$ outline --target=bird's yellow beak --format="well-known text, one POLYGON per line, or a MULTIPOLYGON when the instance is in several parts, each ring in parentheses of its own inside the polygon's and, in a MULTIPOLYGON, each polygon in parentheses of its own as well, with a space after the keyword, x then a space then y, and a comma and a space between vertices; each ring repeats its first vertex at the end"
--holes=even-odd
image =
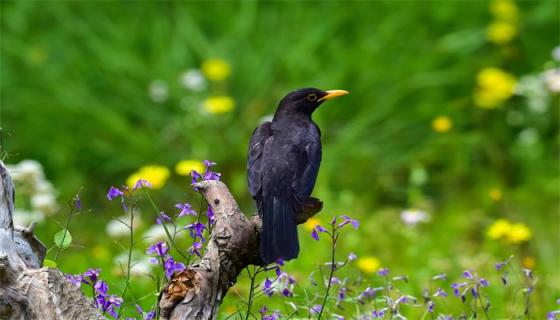
POLYGON ((324 91, 328 94, 322 97, 323 98, 318 99, 319 102, 329 100, 336 97, 341 96, 348 94, 349 94, 349 92, 345 90, 326 90, 328 91, 324 91))

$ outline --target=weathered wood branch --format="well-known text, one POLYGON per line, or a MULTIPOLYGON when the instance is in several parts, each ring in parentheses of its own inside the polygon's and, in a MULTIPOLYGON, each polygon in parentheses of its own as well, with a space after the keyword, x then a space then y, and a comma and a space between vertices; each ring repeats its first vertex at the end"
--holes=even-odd
MULTIPOLYGON (((208 320, 217 318, 218 308, 229 288, 235 284, 237 277, 243 269, 249 265, 263 265, 260 255, 259 236, 261 229, 261 220, 258 215, 254 215, 249 219, 241 212, 235 200, 224 183, 217 181, 204 181, 196 185, 216 215, 216 222, 202 260, 197 264, 188 267, 185 271, 175 274, 162 292, 159 304, 162 318, 175 320, 184 319, 208 320)), ((322 203, 316 199, 311 199, 304 207, 303 212, 299 213, 297 217, 298 223, 303 223, 322 209, 322 203)))
POLYGON ((70 284, 66 279, 63 273, 53 268, 41 268, 47 248, 33 235, 34 224, 26 228, 14 227, 13 222, 14 202, 15 196, 12 179, 0 160, 0 319, 42 319, 46 320, 55 319, 98 319, 102 318, 87 298, 83 295, 78 287, 70 284))
MULTIPOLYGON (((236 283, 237 277, 247 265, 263 265, 259 252, 259 238, 261 227, 261 221, 258 215, 247 218, 240 210, 235 200, 224 183, 217 181, 204 181, 196 185, 216 215, 216 222, 213 228, 203 258, 197 263, 189 266, 183 271, 175 274, 161 292, 159 304, 161 319, 209 320, 217 319, 219 306, 230 287, 236 283)), ((83 295, 78 287, 67 281, 63 273, 54 268, 41 268, 45 257, 45 247, 33 234, 34 224, 27 228, 14 227, 12 217, 14 210, 14 189, 10 176, 0 160, 0 319, 98 319, 103 318, 93 306, 90 300, 83 295)), ((302 223, 322 209, 322 202, 316 199, 310 199, 296 218, 298 223, 302 223)))

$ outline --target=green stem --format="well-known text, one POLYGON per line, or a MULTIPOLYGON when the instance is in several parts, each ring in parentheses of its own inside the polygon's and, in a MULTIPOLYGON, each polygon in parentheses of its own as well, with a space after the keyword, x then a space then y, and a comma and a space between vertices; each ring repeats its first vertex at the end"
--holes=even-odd
POLYGON ((73 213, 74 209, 74 203, 73 201, 70 205, 70 211, 67 218, 66 224, 65 224, 63 236, 61 241, 57 247, 57 249, 58 249, 54 258, 54 262, 56 263, 62 250, 62 247, 64 243, 66 236, 68 232, 69 227, 73 213))
POLYGON ((332 228, 332 233, 331 237, 332 241, 331 262, 329 277, 329 278, 326 290, 321 307, 317 320, 320 320, 322 316, 324 308, 326 304, 329 294, 330 289, 332 284, 332 278, 334 274, 335 268, 336 270, 335 263, 335 250, 336 246, 337 236, 335 233, 335 228, 333 223, 332 228))
POLYGON ((249 267, 247 267, 247 272, 251 281, 250 285, 250 289, 247 306, 247 311, 246 315, 245 320, 248 320, 251 313, 252 304, 254 297, 255 286, 254 285, 257 273, 256 269, 254 273, 255 274, 251 274, 249 267))
MULTIPOLYGON (((132 258, 132 253, 134 242, 133 234, 134 230, 133 228, 134 226, 135 205, 134 203, 131 207, 130 212, 130 223, 129 227, 130 231, 129 236, 129 246, 127 264, 127 274, 126 279, 125 286, 122 293, 122 297, 124 300, 128 289, 130 285, 130 278, 132 258)), ((120 317, 120 316, 123 309, 122 306, 119 310, 117 318, 120 317)))

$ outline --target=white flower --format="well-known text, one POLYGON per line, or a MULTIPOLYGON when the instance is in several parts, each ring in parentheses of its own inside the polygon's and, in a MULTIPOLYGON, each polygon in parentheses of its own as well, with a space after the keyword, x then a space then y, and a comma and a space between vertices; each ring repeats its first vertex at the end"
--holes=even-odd
POLYGON ((190 69, 181 74, 180 79, 180 83, 186 88, 195 91, 200 91, 206 89, 206 81, 200 70, 196 69, 190 69))
POLYGON ((31 199, 31 205, 33 209, 39 211, 45 215, 49 215, 55 213, 58 209, 55 197, 52 193, 40 193, 32 196, 31 199))
POLYGON ((554 48, 552 52, 552 56, 554 60, 560 61, 560 46, 558 46, 554 48))
POLYGON ((400 215, 401 219, 406 225, 413 226, 421 222, 427 222, 431 219, 428 213, 424 211, 416 209, 407 209, 402 211, 400 215))
POLYGON ((149 88, 149 93, 150 97, 153 101, 157 103, 161 103, 165 102, 168 98, 169 93, 168 92, 168 87, 166 83, 164 81, 160 80, 155 80, 150 83, 149 88))
POLYGON ((560 92, 560 69, 549 69, 543 73, 544 79, 547 86, 549 90, 555 93, 556 93, 560 92))
POLYGON ((42 180, 44 178, 43 169, 40 163, 34 160, 24 160, 16 165, 8 166, 8 170, 9 169, 15 181, 29 181, 33 183, 38 180, 42 180))

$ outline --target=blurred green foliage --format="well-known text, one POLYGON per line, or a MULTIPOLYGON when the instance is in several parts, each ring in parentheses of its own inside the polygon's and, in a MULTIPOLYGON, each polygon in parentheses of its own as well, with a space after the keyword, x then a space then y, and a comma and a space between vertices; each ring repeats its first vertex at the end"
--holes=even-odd
MULTIPOLYGON (((384 265, 415 280, 408 285, 420 293, 424 280, 439 272, 459 273, 466 268, 480 268, 491 274, 493 263, 513 255, 535 259, 540 282, 536 311, 541 314, 554 307, 553 301, 560 293, 559 231, 558 94, 551 93, 544 112, 536 112, 528 107, 528 96, 517 94, 495 109, 478 108, 473 100, 479 70, 492 66, 516 76, 537 75, 559 65, 552 61, 551 52, 558 43, 558 1, 519 2, 518 35, 509 43, 498 45, 486 39, 486 29, 493 19, 488 2, 288 2, 62 2, 4 1, 1 5, 0 122, 8 164, 31 158, 43 164, 63 203, 81 188, 82 203, 93 212, 75 218, 70 227, 75 247, 64 252, 58 264, 65 272, 78 273, 93 265, 104 269, 110 283, 120 286, 112 257, 123 252, 115 240, 103 235, 108 220, 121 214, 117 205, 108 205, 104 195, 109 186, 123 184, 131 173, 150 163, 173 167, 182 159, 212 159, 246 213, 254 210, 245 184, 245 159, 249 136, 262 118, 273 113, 277 103, 291 89, 312 86, 324 89, 346 89, 352 94, 324 105, 313 115, 323 132, 324 156, 315 194, 326 203, 320 218, 324 223, 334 215, 348 213, 362 222, 359 233, 347 234, 340 249, 378 258, 384 265), (181 84, 181 74, 212 58, 225 59, 231 66, 231 76, 223 81, 211 81, 204 91, 191 91, 181 84), (534 232, 530 242, 512 246, 486 237, 487 227, 499 217, 526 224, 534 232), (219 114, 205 113, 200 105, 211 95, 226 95, 236 100, 234 111, 219 114), (430 213, 432 222, 412 229, 402 223, 398 212, 414 206, 430 213), (449 131, 437 132, 431 122, 441 115, 452 121, 449 131), (165 90, 162 101, 153 95, 157 89, 165 90), (492 200, 491 190, 499 190, 500 196, 492 200)), ((311 240, 307 230, 301 227, 302 255, 289 265, 305 288, 307 274, 316 267, 318 256, 327 259, 328 248, 311 240)), ((153 193, 159 205, 170 212, 174 202, 199 201, 189 190, 190 179, 174 174, 164 188, 153 193)), ((226 301, 224 309, 231 312, 246 295, 247 279, 243 277, 226 301)), ((43 239, 51 239, 61 227, 52 220, 65 221, 65 209, 39 227, 43 239)), ((131 285, 136 299, 156 287, 146 278, 131 285)), ((156 217, 147 207, 142 213, 146 229, 156 217)))

